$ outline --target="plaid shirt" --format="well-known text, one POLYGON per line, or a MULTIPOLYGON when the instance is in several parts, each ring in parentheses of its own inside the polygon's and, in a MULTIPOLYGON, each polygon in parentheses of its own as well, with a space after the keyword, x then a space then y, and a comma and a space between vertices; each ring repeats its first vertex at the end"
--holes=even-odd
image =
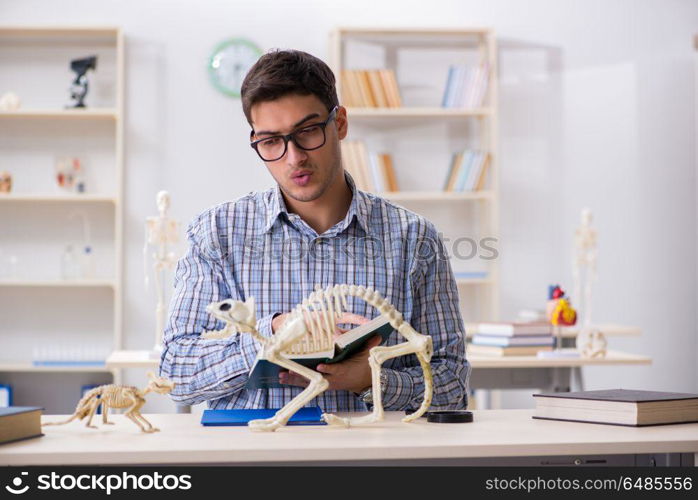
MULTIPOLYGON (((260 345, 248 334, 236 333, 226 339, 212 340, 199 338, 202 331, 219 329, 225 325, 207 315, 205 308, 209 303, 230 298, 244 300, 255 297, 258 332, 271 337, 271 320, 275 314, 289 311, 311 293, 316 285, 353 284, 375 287, 418 332, 432 336, 434 352, 431 362, 435 388, 432 409, 465 409, 470 364, 465 359, 463 322, 459 310, 456 283, 441 239, 433 225, 422 217, 374 195, 358 190, 350 176, 345 174, 353 195, 346 217, 319 236, 298 214, 288 213, 278 186, 263 192, 251 193, 235 201, 221 204, 206 211, 193 220, 188 230, 189 251, 178 263, 160 367, 161 374, 177 383, 171 397, 177 402, 191 404, 207 401, 210 408, 280 408, 304 389, 295 386, 248 391, 244 386, 260 345)), ((422 400, 424 387, 422 371, 415 355, 409 355, 387 360, 382 367, 388 383, 382 400, 387 410, 399 410, 418 407, 422 400)), ((367 405, 350 391, 326 391, 308 404, 328 411, 366 411, 367 405)), ((361 299, 347 296, 349 311, 371 319, 380 313, 361 299)), ((395 330, 384 344, 392 345, 405 341, 395 330)))

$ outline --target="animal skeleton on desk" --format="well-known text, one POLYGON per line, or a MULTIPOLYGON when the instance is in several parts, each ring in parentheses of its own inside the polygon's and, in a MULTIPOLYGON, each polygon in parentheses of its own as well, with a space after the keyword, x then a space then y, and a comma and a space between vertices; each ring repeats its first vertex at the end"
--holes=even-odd
POLYGON ((382 363, 389 359, 415 353, 423 370, 425 387, 423 402, 417 411, 403 418, 403 422, 411 422, 421 417, 430 406, 433 394, 433 383, 430 362, 433 352, 432 338, 421 334, 412 328, 403 318, 400 312, 376 291, 369 287, 350 285, 334 285, 323 289, 318 285, 315 291, 293 309, 279 330, 270 338, 262 336, 256 329, 255 305, 252 296, 244 302, 229 299, 211 304, 206 308, 210 314, 227 324, 223 329, 202 334, 203 338, 220 338, 234 332, 249 333, 262 345, 266 359, 282 367, 301 375, 310 381, 309 385, 271 418, 250 421, 249 426, 256 431, 273 431, 282 426, 302 407, 328 388, 329 383, 321 374, 290 359, 292 355, 316 353, 334 345, 335 324, 347 309, 346 296, 358 297, 379 310, 382 316, 387 317, 392 327, 408 340, 404 343, 391 346, 377 346, 370 349, 369 360, 372 374, 373 410, 371 414, 353 419, 342 418, 331 414, 323 414, 323 420, 328 424, 345 426, 367 424, 383 420, 383 408, 381 398, 380 373, 382 363))
POLYGON ((152 372, 148 372, 149 382, 145 389, 139 389, 133 386, 126 386, 110 384, 97 387, 91 390, 78 402, 75 412, 67 421, 47 423, 41 425, 61 425, 66 424, 76 419, 83 419, 89 416, 86 426, 94 429, 98 428, 90 423, 97 409, 101 403, 103 424, 114 425, 108 421, 108 408, 128 408, 124 415, 138 425, 143 432, 150 433, 160 431, 146 420, 140 412, 140 408, 145 404, 145 395, 152 391, 161 394, 168 394, 174 389, 175 383, 164 378, 155 376, 152 372))

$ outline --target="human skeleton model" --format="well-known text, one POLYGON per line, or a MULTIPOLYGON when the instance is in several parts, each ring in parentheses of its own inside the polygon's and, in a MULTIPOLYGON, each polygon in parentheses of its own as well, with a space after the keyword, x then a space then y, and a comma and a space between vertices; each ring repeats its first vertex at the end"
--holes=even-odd
POLYGON ((318 285, 312 293, 291 311, 287 319, 272 337, 268 338, 261 335, 256 329, 255 305, 252 296, 243 302, 230 299, 210 304, 206 311, 227 324, 222 330, 204 333, 203 338, 218 338, 232 334, 236 330, 242 333, 250 333, 261 345, 267 360, 309 379, 309 385, 271 418, 249 421, 249 427, 256 431, 274 431, 285 424, 299 409, 328 388, 329 383, 321 374, 289 359, 294 355, 315 353, 334 346, 335 325, 347 307, 346 296, 358 297, 376 308, 408 342, 392 346, 376 346, 370 350, 369 359, 372 375, 373 410, 371 414, 353 419, 342 418, 331 414, 323 414, 323 419, 327 424, 344 426, 368 424, 382 420, 384 413, 381 399, 380 372, 382 363, 389 359, 415 353, 423 370, 425 386, 423 402, 417 411, 404 418, 402 422, 409 422, 420 418, 430 406, 433 394, 433 383, 430 364, 433 348, 431 336, 418 333, 403 319, 402 314, 376 291, 369 287, 350 285, 334 285, 323 289, 318 285))
POLYGON ((97 427, 91 424, 94 414, 101 403, 103 424, 114 425, 108 421, 108 408, 120 409, 128 408, 124 415, 135 423, 143 432, 150 433, 160 431, 143 417, 140 411, 141 407, 146 403, 145 396, 151 392, 162 394, 170 393, 175 388, 175 383, 164 378, 155 376, 153 372, 148 372, 149 382, 145 389, 139 389, 133 386, 111 385, 103 385, 90 390, 78 403, 74 413, 67 421, 46 423, 41 425, 61 425, 66 424, 76 419, 82 420, 89 416, 85 427, 97 429, 97 427))
POLYGON ((578 348, 585 357, 603 357, 606 353, 606 341, 602 333, 597 329, 593 327, 591 321, 592 285, 597 276, 596 270, 597 254, 597 231, 591 226, 592 214, 590 209, 584 208, 581 213, 581 225, 575 230, 575 251, 573 267, 574 293, 581 304, 582 284, 584 284, 583 305, 580 309, 583 317, 577 341, 578 348))
MULTIPOLYGON (((165 288, 164 272, 173 270, 177 260, 174 252, 168 250, 168 245, 176 244, 179 240, 179 223, 169 217, 167 213, 170 205, 170 195, 165 191, 159 191, 156 198, 159 215, 146 218, 146 243, 144 247, 144 257, 147 256, 148 246, 155 247, 152 255, 157 296, 155 338, 154 351, 158 352, 162 350, 162 339, 164 328, 166 310, 164 300, 165 288)), ((145 272, 147 287, 148 281, 148 271, 146 267, 145 272)))

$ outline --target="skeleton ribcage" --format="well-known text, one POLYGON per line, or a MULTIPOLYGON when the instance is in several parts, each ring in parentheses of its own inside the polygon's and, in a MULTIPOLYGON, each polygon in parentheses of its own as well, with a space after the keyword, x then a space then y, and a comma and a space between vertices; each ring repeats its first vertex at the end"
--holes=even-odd
POLYGON ((398 328, 402 321, 402 315, 376 291, 362 286, 346 285, 334 285, 323 289, 318 285, 315 290, 300 304, 293 309, 287 321, 300 317, 304 319, 308 333, 283 353, 288 356, 316 353, 333 348, 336 328, 336 322, 348 308, 346 297, 353 296, 364 300, 389 317, 394 328, 398 328))
POLYGON ((138 395, 139 390, 135 387, 126 387, 114 385, 105 390, 102 395, 102 401, 111 408, 125 408, 131 406, 136 400, 140 399, 138 395))

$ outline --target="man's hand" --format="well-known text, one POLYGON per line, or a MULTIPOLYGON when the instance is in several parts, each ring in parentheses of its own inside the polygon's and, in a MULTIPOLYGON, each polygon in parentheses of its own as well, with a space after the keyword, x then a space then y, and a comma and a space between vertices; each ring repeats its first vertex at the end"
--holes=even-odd
MULTIPOLYGON (((371 370, 368 362, 368 358, 370 349, 380 344, 382 340, 381 337, 376 335, 367 341, 366 345, 363 349, 347 360, 333 364, 320 364, 316 368, 329 382, 328 390, 348 390, 355 393, 359 393, 371 385, 371 370)), ((310 381, 294 372, 281 371, 279 377, 279 382, 282 384, 306 387, 310 381)))

